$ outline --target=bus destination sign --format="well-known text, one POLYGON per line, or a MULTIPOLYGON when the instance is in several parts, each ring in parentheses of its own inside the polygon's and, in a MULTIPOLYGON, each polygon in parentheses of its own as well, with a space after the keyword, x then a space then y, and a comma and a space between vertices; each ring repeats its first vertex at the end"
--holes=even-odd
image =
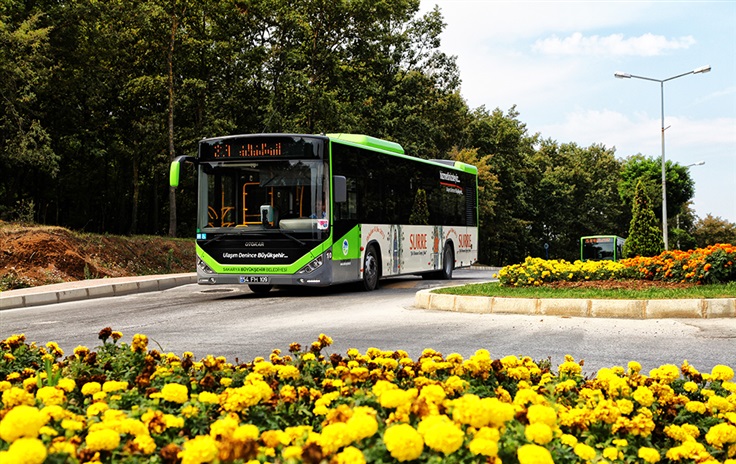
POLYGON ((612 243, 614 238, 610 237, 592 237, 590 238, 586 238, 584 239, 584 243, 588 244, 603 243, 612 243))
POLYGON ((305 158, 312 159, 319 158, 322 151, 323 141, 317 138, 295 137, 236 137, 213 138, 200 141, 199 158, 205 160, 271 159, 276 158, 305 158))

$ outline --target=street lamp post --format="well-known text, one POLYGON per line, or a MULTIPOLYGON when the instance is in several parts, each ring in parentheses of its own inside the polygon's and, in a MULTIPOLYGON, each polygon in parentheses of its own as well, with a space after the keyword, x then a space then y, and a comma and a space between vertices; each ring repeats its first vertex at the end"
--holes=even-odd
POLYGON ((640 76, 622 72, 617 72, 613 75, 617 78, 624 79, 634 78, 651 81, 660 83, 661 105, 661 147, 662 169, 662 214, 663 234, 664 248, 668 251, 668 236, 667 213, 666 188, 665 144, 665 132, 666 128, 664 125, 664 83, 691 74, 706 73, 710 71, 711 67, 707 65, 688 72, 684 73, 664 79, 656 79, 648 77, 640 76))

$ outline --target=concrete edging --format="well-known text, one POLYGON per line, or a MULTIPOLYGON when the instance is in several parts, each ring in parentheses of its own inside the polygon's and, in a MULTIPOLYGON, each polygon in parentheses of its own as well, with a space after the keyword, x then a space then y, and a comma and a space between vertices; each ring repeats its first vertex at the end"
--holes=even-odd
POLYGON ((128 295, 136 293, 165 290, 182 285, 197 283, 197 273, 180 274, 123 278, 97 279, 93 281, 80 281, 72 283, 46 286, 46 290, 32 289, 11 290, 0 293, 0 310, 19 308, 106 297, 128 295), (70 288, 70 284, 80 286, 70 288))
POLYGON ((415 294, 415 307, 423 309, 488 314, 544 315, 570 317, 589 317, 643 319, 684 318, 736 318, 736 298, 711 299, 663 300, 626 300, 521 298, 469 296, 431 293, 435 289, 424 289, 415 294))

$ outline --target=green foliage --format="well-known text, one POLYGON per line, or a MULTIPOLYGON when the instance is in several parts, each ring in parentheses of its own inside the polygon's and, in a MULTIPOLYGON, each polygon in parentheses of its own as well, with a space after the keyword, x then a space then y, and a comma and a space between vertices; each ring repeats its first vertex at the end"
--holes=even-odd
POLYGON ((730 222, 719 217, 715 217, 709 214, 706 217, 697 221, 694 227, 693 236, 696 242, 697 246, 702 247, 719 243, 725 243, 736 244, 736 224, 730 222))
MULTIPOLYGON (((643 184, 642 188, 646 191, 656 217, 662 217, 662 166, 661 157, 653 158, 637 154, 625 160, 621 174, 621 180, 618 187, 621 199, 628 210, 632 209, 635 196, 635 192, 639 182, 643 184)), ((667 204, 667 217, 671 218, 677 215, 692 198, 694 194, 694 182, 690 176, 688 168, 667 160, 665 165, 667 204)))
POLYGON ((632 220, 630 226, 628 237, 625 242, 623 251, 624 257, 649 256, 655 256, 662 252, 664 248, 663 238, 661 230, 657 225, 657 220, 651 208, 651 203, 644 186, 644 182, 639 182, 636 189, 633 203, 632 220))
POLYGON ((600 145, 593 145, 586 148, 580 147, 573 143, 561 144, 545 139, 533 157, 533 161, 540 171, 541 180, 534 188, 537 217, 531 229, 539 239, 538 243, 549 243, 551 256, 571 260, 579 258, 579 237, 588 235, 607 234, 625 235, 626 230, 622 228, 624 214, 618 196, 618 185, 621 162, 614 157, 614 149, 608 149, 600 145))

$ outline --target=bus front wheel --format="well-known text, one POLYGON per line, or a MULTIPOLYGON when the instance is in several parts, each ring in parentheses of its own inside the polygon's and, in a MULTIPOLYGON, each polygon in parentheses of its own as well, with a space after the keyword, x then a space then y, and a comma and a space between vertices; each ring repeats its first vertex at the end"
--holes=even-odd
POLYGON ((374 245, 367 248, 364 259, 363 270, 363 286, 366 291, 370 291, 374 290, 378 287, 379 273, 379 259, 374 245))
POLYGON ((447 245, 444 250, 443 254, 442 269, 438 274, 439 274, 440 279, 447 280, 451 280, 452 278, 454 267, 454 252, 452 246, 447 245))

